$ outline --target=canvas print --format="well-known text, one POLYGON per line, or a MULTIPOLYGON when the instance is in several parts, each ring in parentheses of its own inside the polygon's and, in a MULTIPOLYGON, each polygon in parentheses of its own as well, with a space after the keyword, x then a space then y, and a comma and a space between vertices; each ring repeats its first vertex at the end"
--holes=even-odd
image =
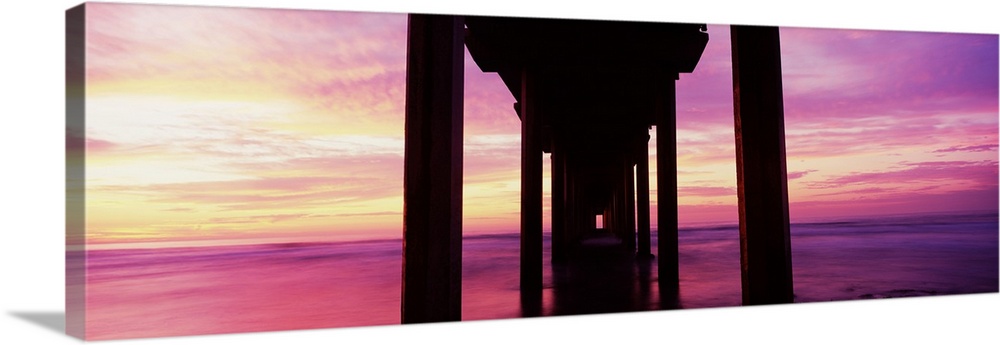
POLYGON ((998 36, 994 34, 916 32, 447 15, 88 3, 66 11, 67 334, 91 340, 173 336, 873 299, 998 292, 998 36))

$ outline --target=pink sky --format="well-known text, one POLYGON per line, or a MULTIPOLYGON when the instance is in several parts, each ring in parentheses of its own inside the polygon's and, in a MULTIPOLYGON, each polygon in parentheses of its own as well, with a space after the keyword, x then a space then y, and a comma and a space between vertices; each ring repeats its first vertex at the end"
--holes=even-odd
MULTIPOLYGON (((401 236, 405 15, 394 14, 101 4, 87 5, 87 227, 89 243, 198 240, 277 241, 401 236)), ((781 29, 790 207, 792 222, 819 218, 918 212, 997 209, 998 75, 998 36, 816 29, 781 29)), ((682 75, 677 87, 680 208, 682 225, 736 222, 735 171, 731 73, 728 26, 709 26, 710 43, 694 73, 682 75)), ((513 98, 495 75, 482 73, 466 56, 465 233, 517 231, 519 191, 519 122, 511 107, 513 98)))

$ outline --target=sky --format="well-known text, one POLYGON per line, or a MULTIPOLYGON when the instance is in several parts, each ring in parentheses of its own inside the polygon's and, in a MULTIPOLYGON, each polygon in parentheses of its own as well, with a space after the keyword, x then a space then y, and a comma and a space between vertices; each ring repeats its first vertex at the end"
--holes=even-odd
MULTIPOLYGON (((86 136, 86 239, 88 244, 301 241, 401 237, 402 222, 403 101, 405 74, 406 15, 339 12, 110 4, 88 4, 86 35, 86 126, 67 133, 86 136)), ((998 37, 994 35, 781 28, 790 217, 794 221, 904 213, 997 210, 998 76, 998 37)), ((679 206, 681 226, 737 222, 731 69, 728 26, 709 25, 709 44, 697 68, 677 82, 679 206)), ((520 125, 511 105, 514 100, 495 74, 483 74, 466 54, 464 228, 466 234, 518 231, 520 125)), ((651 164, 653 200, 655 210, 655 164, 651 164)))

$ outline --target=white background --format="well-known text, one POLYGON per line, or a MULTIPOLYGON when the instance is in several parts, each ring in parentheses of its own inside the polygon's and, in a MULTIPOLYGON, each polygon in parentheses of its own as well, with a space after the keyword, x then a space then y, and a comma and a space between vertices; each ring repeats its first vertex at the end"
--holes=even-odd
MULTIPOLYGON (((357 343, 393 344, 402 341, 441 344, 531 344, 544 342, 600 344, 681 343, 873 343, 1000 344, 1000 294, 988 294, 875 301, 836 302, 774 307, 748 307, 442 324, 298 331, 118 341, 114 344, 306 344, 357 343)), ((0 287, 0 344, 58 344, 79 342, 61 334, 60 315, 63 311, 64 155, 64 11, 78 2, 16 0, 0 11, 0 50, 2 58, 0 111, 5 121, 1 126, 0 229, 0 287)), ((759 10, 737 1, 697 0, 688 4, 650 5, 657 1, 617 0, 584 5, 558 6, 566 1, 521 0, 507 1, 423 1, 383 0, 347 1, 247 0, 223 1, 162 1, 152 3, 408 12, 509 15, 750 24, 989 33, 1000 33, 997 11, 988 1, 966 0, 933 1, 933 5, 885 1, 746 1, 765 6, 759 10)))

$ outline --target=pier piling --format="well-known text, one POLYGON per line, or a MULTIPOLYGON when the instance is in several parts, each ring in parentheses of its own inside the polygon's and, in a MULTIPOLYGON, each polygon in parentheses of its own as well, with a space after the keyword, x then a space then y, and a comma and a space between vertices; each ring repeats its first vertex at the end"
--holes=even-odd
MULTIPOLYGON (((515 99, 515 110, 521 121, 520 276, 522 315, 542 315, 543 263, 543 156, 551 153, 551 236, 553 264, 577 266, 590 263, 580 244, 596 232, 595 216, 602 215, 602 233, 593 238, 616 241, 610 232, 617 236, 628 257, 652 258, 649 141, 652 127, 656 132, 656 193, 657 263, 661 308, 679 308, 678 186, 676 81, 681 73, 692 73, 709 39, 703 25, 428 15, 410 15, 407 51, 404 178, 404 246, 402 322, 407 323, 460 320, 461 316, 463 45, 482 71, 497 73, 515 99)), ((764 304, 793 302, 779 40, 777 27, 732 26, 733 85, 743 304, 764 304)), ((640 261, 640 279, 651 280, 649 260, 640 261)))
POLYGON ((731 27, 732 47, 738 202, 739 207, 743 304, 747 305, 785 303, 791 303, 793 299, 786 168, 779 35, 777 27, 735 26, 731 27))
POLYGON ((464 32, 463 16, 409 15, 406 82, 403 229, 403 265, 401 323, 416 323, 461 320, 461 314, 463 139, 463 103, 464 73, 463 46, 464 32))

